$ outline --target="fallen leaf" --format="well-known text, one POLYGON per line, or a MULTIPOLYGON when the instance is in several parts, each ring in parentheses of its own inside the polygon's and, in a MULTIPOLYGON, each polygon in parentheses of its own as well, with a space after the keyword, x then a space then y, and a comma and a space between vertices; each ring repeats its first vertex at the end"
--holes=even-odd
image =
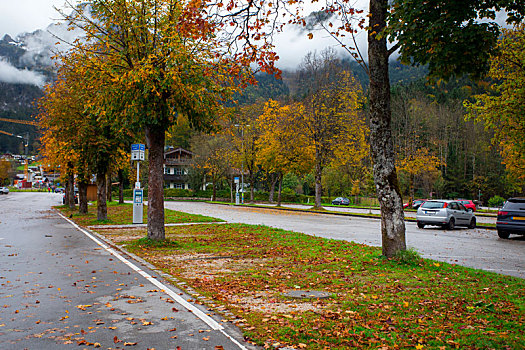
POLYGON ((137 342, 124 342, 124 344, 122 345, 127 346, 133 346, 137 345, 137 342))

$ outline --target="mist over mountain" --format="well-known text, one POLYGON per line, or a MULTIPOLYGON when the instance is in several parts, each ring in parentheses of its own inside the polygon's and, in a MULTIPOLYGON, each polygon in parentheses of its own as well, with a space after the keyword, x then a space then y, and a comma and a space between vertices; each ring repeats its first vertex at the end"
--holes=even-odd
MULTIPOLYGON (((78 30, 68 30, 67 25, 59 23, 49 25, 45 30, 37 30, 33 32, 20 34, 15 37, 0 34, 0 117, 16 119, 31 120, 37 113, 36 101, 43 95, 42 87, 55 78, 55 63, 52 58, 58 51, 63 52, 69 49, 69 44, 82 35, 78 30)), ((262 74, 257 76, 258 85, 248 88, 243 95, 238 97, 239 103, 249 103, 270 98, 278 99, 282 95, 294 94, 300 87, 292 80, 293 70, 283 72, 283 80, 278 81, 273 77, 262 74)), ((391 62, 391 81, 392 85, 407 83, 421 78, 426 75, 426 67, 413 68, 402 65, 397 62, 391 62)), ((16 134, 30 133, 30 151, 37 151, 37 145, 32 143, 38 135, 35 127, 0 121, 0 130, 16 134)), ((20 153, 20 139, 0 133, 0 152, 20 153)), ((354 62, 344 60, 344 65, 347 65, 366 90, 368 85, 368 78, 363 70, 354 62)))

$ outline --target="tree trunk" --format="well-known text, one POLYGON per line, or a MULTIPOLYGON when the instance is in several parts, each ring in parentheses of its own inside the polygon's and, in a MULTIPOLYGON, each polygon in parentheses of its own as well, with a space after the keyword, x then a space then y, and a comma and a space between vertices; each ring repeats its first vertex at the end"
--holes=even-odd
POLYGON ((86 214, 88 213, 87 192, 88 183, 86 180, 82 180, 78 182, 79 192, 79 213, 82 214, 86 214))
POLYGON ((119 204, 123 204, 124 202, 124 193, 123 195, 124 186, 123 181, 124 183, 124 177, 123 170, 121 169, 119 170, 118 171, 119 190, 119 204))
POLYGON ((370 76, 370 133, 371 153, 374 164, 373 171, 377 194, 381 210, 382 252, 386 258, 393 257, 398 251, 406 249, 404 216, 396 171, 392 138, 391 123, 390 87, 388 69, 388 61, 389 55, 387 47, 386 36, 376 39, 376 33, 381 33, 386 25, 388 0, 370 0, 370 9, 368 41, 368 49, 370 76))
POLYGON ((253 173, 250 169, 249 175, 250 191, 250 202, 253 203, 254 201, 254 178, 253 173))
POLYGON ((274 202, 275 186, 278 180, 278 176, 275 174, 271 174, 271 180, 269 196, 269 202, 272 203, 274 202))
POLYGON ((97 175, 97 220, 107 220, 107 204, 106 199, 107 201, 106 186, 106 172, 98 172, 97 175))
POLYGON ((320 160, 318 160, 319 155, 317 151, 316 152, 315 173, 315 199, 314 208, 317 209, 321 209, 322 207, 321 203, 322 191, 322 167, 320 163, 320 160))
POLYGON ((67 188, 67 192, 66 194, 67 198, 67 202, 70 209, 74 209, 75 208, 74 191, 74 175, 72 171, 69 171, 68 176, 67 183, 68 181, 67 188))
POLYGON ((281 198, 282 182, 283 178, 282 173, 279 173, 278 178, 278 197, 277 206, 280 207, 281 205, 281 198))
POLYGON ((212 201, 216 201, 216 182, 215 179, 212 183, 212 201))
POLYGON ((111 202, 112 200, 111 182, 112 178, 112 174, 111 170, 108 170, 106 184, 106 188, 107 202, 111 202))
POLYGON ((165 240, 164 211, 163 184, 163 168, 165 133, 162 127, 147 126, 146 129, 146 138, 149 151, 148 158, 149 165, 148 182, 148 197, 147 224, 148 238, 154 240, 165 240))
POLYGON ((235 203, 234 198, 234 188, 235 182, 234 184, 234 179, 233 174, 232 176, 229 180, 230 188, 230 199, 231 203, 235 203))
POLYGON ((69 181, 67 178, 66 181, 64 188, 64 191, 63 204, 67 206, 69 206, 69 190, 70 184, 69 186, 69 181))

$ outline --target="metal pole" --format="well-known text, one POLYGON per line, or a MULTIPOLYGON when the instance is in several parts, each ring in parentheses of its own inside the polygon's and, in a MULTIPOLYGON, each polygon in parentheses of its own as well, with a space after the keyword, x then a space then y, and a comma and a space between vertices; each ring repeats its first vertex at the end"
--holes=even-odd
POLYGON ((139 183, 139 172, 140 164, 139 166, 140 162, 138 160, 137 162, 137 175, 136 188, 140 188, 140 185, 138 185, 139 183))
POLYGON ((241 157, 241 192, 242 204, 244 204, 244 173, 243 169, 244 157, 244 125, 242 125, 241 128, 241 138, 242 136, 241 143, 242 148, 241 157))

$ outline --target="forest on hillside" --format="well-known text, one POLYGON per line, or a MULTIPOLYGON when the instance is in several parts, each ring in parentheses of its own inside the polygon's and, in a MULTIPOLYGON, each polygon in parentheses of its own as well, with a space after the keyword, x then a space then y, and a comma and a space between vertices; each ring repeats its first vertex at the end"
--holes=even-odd
MULTIPOLYGON (((448 82, 431 83, 426 79, 427 67, 412 67, 393 62, 391 66, 392 102, 392 125, 400 188, 405 198, 426 198, 433 197, 478 199, 486 203, 494 195, 507 196, 523 193, 523 184, 507 171, 500 153, 500 146, 492 141, 494 133, 482 124, 467 120, 464 102, 489 90, 490 80, 474 82, 466 78, 453 79, 448 82)), ((273 192, 278 184, 265 167, 260 152, 265 132, 260 124, 260 117, 264 114, 270 100, 278 101, 280 106, 290 106, 308 96, 304 78, 296 71, 284 71, 281 80, 265 74, 257 75, 258 85, 249 87, 242 95, 237 96, 237 107, 227 123, 223 124, 224 130, 213 136, 196 135, 190 132, 188 126, 180 123, 172 129, 167 140, 168 145, 188 148, 201 157, 201 171, 193 171, 194 183, 198 184, 203 175, 202 169, 222 168, 215 184, 218 189, 227 189, 231 184, 231 176, 242 165, 250 183, 248 187, 258 190, 273 192), (221 161, 212 157, 222 152, 230 157, 221 161), (246 125, 242 131, 233 125, 246 125), (221 152, 209 148, 219 147, 221 152)), ((333 146, 338 150, 330 152, 322 169, 322 196, 336 196, 375 195, 369 155, 360 154, 357 159, 350 159, 353 152, 346 141, 333 146)), ((315 190, 314 166, 309 156, 302 154, 300 162, 307 167, 290 166, 282 175, 282 191, 313 195, 315 190)), ((357 64, 346 61, 339 61, 341 69, 351 72, 360 85, 362 97, 357 113, 363 121, 363 125, 368 125, 367 112, 367 98, 368 78, 357 64)), ((301 126, 295 123, 291 139, 297 143, 301 126)), ((269 133, 285 133, 285 130, 276 128, 269 133)), ((347 139, 356 136, 347 134, 338 136, 347 139)))
MULTIPOLYGON (((508 196, 522 193, 524 184, 508 172, 501 156, 501 145, 492 142, 494 132, 480 123, 466 120, 465 101, 472 101, 474 96, 490 91, 491 80, 474 82, 466 78, 454 79, 448 82, 431 83, 427 79, 427 68, 406 66, 398 62, 391 62, 390 75, 392 90, 392 125, 400 188, 405 198, 445 197, 450 198, 462 197, 486 201, 494 195, 508 196)), ((224 116, 222 124, 223 130, 210 135, 197 134, 183 119, 167 132, 166 145, 192 150, 200 160, 190 175, 195 186, 202 182, 204 174, 208 173, 208 179, 215 178, 214 184, 218 190, 231 187, 231 175, 244 166, 250 189, 271 192, 280 184, 272 174, 273 168, 264 162, 260 155, 265 132, 258 123, 270 101, 276 101, 280 108, 286 106, 296 108, 310 95, 310 88, 321 82, 312 81, 308 86, 300 67, 295 71, 282 71, 282 80, 267 74, 256 74, 257 84, 249 86, 230 103, 231 115, 224 116), (213 155, 222 154, 224 159, 213 159, 213 155), (215 173, 210 177, 209 171, 213 168, 215 173)), ((370 160, 363 150, 368 149, 368 130, 367 101, 368 77, 357 63, 346 60, 337 60, 338 70, 350 72, 360 98, 354 114, 364 127, 356 134, 331 135, 346 141, 332 144, 323 161, 321 182, 323 196, 338 196, 375 195, 370 160), (361 142, 360 151, 355 154, 350 141, 361 142)), ((34 103, 43 95, 41 89, 32 85, 0 83, 0 117, 28 120, 38 113, 34 103)), ((290 163, 280 177, 282 188, 285 192, 313 195, 315 191, 314 161, 311 154, 298 155, 302 167, 290 163)), ((29 154, 35 154, 39 150, 38 131, 35 127, 0 121, 0 130, 19 135, 30 134, 29 154)), ((24 153, 21 139, 0 134, 0 152, 24 153)), ((297 142, 301 126, 308 129, 308 124, 297 119, 287 121, 293 123, 292 141, 297 142)), ((282 129, 273 129, 266 133, 287 133, 282 129)), ((312 145, 319 141, 309 139, 305 145, 312 145)))

